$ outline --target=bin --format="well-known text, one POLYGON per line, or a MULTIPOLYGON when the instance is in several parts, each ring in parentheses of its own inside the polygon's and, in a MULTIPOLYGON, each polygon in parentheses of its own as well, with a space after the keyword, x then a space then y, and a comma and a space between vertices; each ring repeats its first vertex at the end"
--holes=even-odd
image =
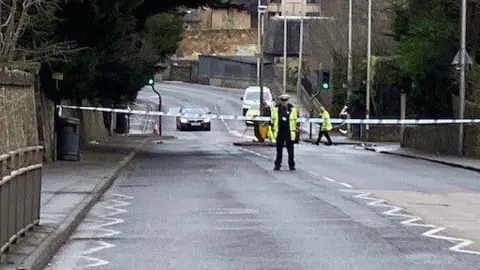
POLYGON ((59 129, 57 141, 57 155, 59 160, 76 161, 80 161, 80 153, 79 148, 80 144, 79 133, 79 128, 80 120, 76 118, 69 118, 63 117, 59 119, 59 129))
POLYGON ((116 130, 115 130, 117 134, 124 134, 128 133, 128 129, 129 115, 125 113, 117 113, 116 120, 116 130))

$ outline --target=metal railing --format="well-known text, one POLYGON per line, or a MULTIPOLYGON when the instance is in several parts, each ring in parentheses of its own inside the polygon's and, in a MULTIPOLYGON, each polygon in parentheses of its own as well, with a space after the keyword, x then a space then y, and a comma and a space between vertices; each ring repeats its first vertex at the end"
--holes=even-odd
POLYGON ((40 218, 40 203, 43 155, 43 146, 35 146, 16 150, 0 156, 0 236, 0 254, 4 254, 8 249, 10 245, 15 243, 19 237, 24 236, 26 232, 39 224, 40 218))

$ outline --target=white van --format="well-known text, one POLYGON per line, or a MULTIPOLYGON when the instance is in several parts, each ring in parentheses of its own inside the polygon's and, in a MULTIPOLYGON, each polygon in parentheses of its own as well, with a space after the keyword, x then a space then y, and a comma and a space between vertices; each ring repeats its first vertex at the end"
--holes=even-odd
MULTIPOLYGON (((250 86, 245 89, 244 95, 241 99, 243 102, 243 116, 245 116, 247 112, 253 104, 259 104, 260 102, 260 86, 250 86)), ((264 86, 263 87, 263 92, 265 103, 266 101, 268 105, 272 106, 274 102, 273 101, 273 97, 271 91, 268 87, 264 86)))

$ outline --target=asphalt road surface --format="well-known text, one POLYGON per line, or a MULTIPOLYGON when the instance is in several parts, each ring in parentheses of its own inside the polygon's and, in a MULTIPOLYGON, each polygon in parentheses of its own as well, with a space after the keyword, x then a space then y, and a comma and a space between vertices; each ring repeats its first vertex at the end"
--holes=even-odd
MULTIPOLYGON (((98 203, 46 269, 212 269, 382 269, 479 269, 480 255, 450 251, 451 242, 424 236, 425 228, 400 224, 403 219, 384 214, 385 210, 373 207, 356 195, 363 195, 359 189, 446 191, 479 191, 478 174, 425 162, 387 156, 348 147, 332 147, 301 144, 296 147, 298 171, 273 171, 273 148, 241 148, 233 146, 232 142, 241 140, 235 133, 244 129, 244 123, 214 120, 211 132, 175 132, 174 118, 164 118, 164 135, 175 135, 176 139, 166 140, 161 144, 152 144, 139 154, 107 193, 102 201, 98 203)), ((198 104, 211 107, 224 115, 241 113, 240 93, 211 89, 206 86, 195 86, 176 84, 163 84, 156 86, 161 88, 166 106, 172 108, 185 104, 198 104)), ((154 102, 157 97, 144 91, 139 95, 139 99, 154 102)))

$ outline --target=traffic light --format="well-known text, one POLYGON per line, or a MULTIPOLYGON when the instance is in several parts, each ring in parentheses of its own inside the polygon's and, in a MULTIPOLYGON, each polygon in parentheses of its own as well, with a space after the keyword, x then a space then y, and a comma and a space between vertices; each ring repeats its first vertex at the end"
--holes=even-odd
POLYGON ((321 88, 324 89, 329 89, 330 87, 330 71, 328 70, 322 70, 321 73, 321 79, 322 77, 321 84, 321 88))

